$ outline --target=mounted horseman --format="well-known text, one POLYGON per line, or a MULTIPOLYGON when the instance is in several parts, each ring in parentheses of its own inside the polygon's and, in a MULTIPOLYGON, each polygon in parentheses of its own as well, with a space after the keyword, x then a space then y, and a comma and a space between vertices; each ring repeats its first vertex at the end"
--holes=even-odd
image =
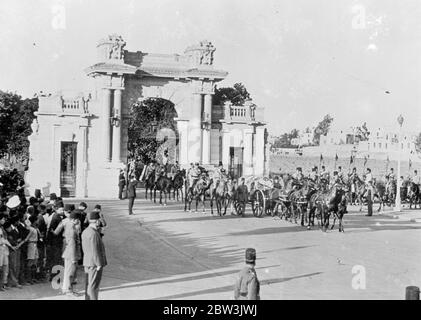
POLYGON ((372 169, 368 168, 366 170, 365 184, 366 190, 365 196, 367 200, 368 212, 366 216, 372 216, 373 212, 373 208, 374 190, 374 182, 371 170, 372 169))
POLYGON ((154 190, 155 186, 155 173, 157 169, 158 166, 155 160, 152 160, 148 165, 144 167, 144 169, 140 178, 140 181, 143 181, 145 184, 145 197, 147 200, 148 190, 150 190, 150 198, 152 202, 152 191, 154 190))
POLYGON ((410 182, 408 195, 410 204, 410 208, 411 210, 413 203, 415 206, 415 210, 417 205, 419 203, 421 208, 421 191, 420 187, 421 181, 421 176, 419 176, 417 170, 414 170, 414 176, 410 178, 410 182))
POLYGON ((352 170, 352 172, 348 174, 348 181, 350 189, 350 201, 351 205, 355 205, 356 201, 357 187, 356 183, 359 178, 358 176, 356 167, 355 166, 352 170))

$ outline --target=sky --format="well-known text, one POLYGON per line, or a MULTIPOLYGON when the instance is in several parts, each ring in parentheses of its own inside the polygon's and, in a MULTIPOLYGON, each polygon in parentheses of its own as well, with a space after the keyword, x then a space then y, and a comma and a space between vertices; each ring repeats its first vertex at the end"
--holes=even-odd
POLYGON ((344 128, 366 122, 369 127, 397 126, 396 118, 402 113, 406 130, 421 130, 421 22, 421 1, 417 0, 218 0, 112 0, 0 0, 0 89, 16 92, 25 97, 32 97, 35 92, 85 91, 89 84, 83 69, 96 62, 96 42, 109 34, 116 33, 124 36, 127 50, 157 53, 183 53, 186 47, 205 39, 211 41, 216 47, 214 66, 230 73, 220 86, 230 86, 237 82, 243 82, 257 105, 265 107, 265 116, 270 134, 277 134, 316 125, 327 113, 333 116, 335 127, 344 128))

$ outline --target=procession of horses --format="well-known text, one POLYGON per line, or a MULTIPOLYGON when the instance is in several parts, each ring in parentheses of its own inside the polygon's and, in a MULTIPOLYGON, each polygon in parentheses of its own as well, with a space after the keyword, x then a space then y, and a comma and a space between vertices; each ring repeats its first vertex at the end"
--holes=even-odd
MULTIPOLYGON (((167 206, 167 200, 184 201, 184 211, 192 211, 192 202, 195 202, 195 213, 201 205, 202 212, 206 214, 206 201, 209 201, 210 212, 213 216, 215 211, 219 217, 226 216, 228 209, 231 215, 244 216, 248 204, 254 217, 270 216, 275 217, 300 225, 309 230, 316 226, 323 231, 334 228, 337 220, 340 232, 344 232, 343 219, 349 205, 358 205, 360 211, 370 202, 379 204, 378 211, 384 210, 385 206, 392 207, 395 202, 397 186, 394 180, 388 186, 384 181, 373 179, 371 199, 367 195, 367 185, 362 177, 355 176, 341 177, 341 179, 329 179, 304 177, 298 181, 294 175, 289 173, 279 174, 273 178, 248 176, 236 179, 229 174, 220 174, 216 168, 206 169, 200 166, 200 175, 196 181, 190 181, 188 172, 184 169, 176 168, 172 165, 156 165, 152 167, 145 167, 140 180, 144 183, 146 199, 156 202, 156 193, 159 192, 159 204, 167 206), (333 223, 329 223, 332 217, 333 223)), ((401 201, 411 208, 421 207, 421 199, 420 186, 408 179, 403 181, 401 187, 401 201)))

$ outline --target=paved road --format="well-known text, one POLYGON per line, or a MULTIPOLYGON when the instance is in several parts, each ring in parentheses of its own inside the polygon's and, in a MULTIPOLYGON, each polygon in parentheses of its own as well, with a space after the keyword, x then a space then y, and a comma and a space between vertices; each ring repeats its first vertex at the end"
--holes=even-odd
MULTIPOLYGON (((244 218, 233 216, 213 217, 209 214, 184 212, 182 206, 172 202, 165 208, 143 199, 137 201, 133 217, 127 215, 127 200, 119 201, 115 200, 87 201, 90 208, 96 203, 101 203, 110 226, 106 231, 105 242, 109 264, 105 269, 100 299, 232 299, 232 289, 236 273, 242 267, 245 247, 255 247, 257 251, 257 272, 262 284, 261 289, 261 299, 404 299, 405 287, 411 285, 421 286, 421 223, 382 215, 367 217, 353 209, 345 218, 345 233, 339 233, 337 229, 324 233, 316 229, 308 231, 301 227, 272 217, 254 218, 249 211, 244 218), (355 289, 352 284, 357 274, 363 276, 362 269, 353 270, 354 266, 364 266, 366 281, 365 289, 355 289)), ((48 284, 39 284, 21 289, 12 289, 0 294, 0 299, 70 299, 61 295, 48 284)), ((412 212, 411 215, 421 216, 420 212, 412 212)), ((83 290, 81 280, 78 290, 83 290)))

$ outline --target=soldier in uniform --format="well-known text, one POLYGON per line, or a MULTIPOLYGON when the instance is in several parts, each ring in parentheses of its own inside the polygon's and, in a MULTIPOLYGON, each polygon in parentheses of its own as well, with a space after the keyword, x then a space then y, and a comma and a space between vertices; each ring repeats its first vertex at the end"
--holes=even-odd
POLYGON ((329 171, 326 170, 325 166, 323 166, 321 167, 320 178, 326 180, 328 183, 329 181, 329 171))
POLYGON ((318 178, 317 167, 313 167, 311 170, 311 173, 309 175, 309 180, 310 178, 313 182, 317 183, 318 182, 318 178))
POLYGON ((243 216, 244 215, 246 204, 248 200, 248 189, 246 185, 245 184, 245 179, 243 176, 240 181, 240 185, 238 186, 236 190, 236 194, 237 200, 241 207, 240 210, 243 216))
POLYGON ((219 162, 219 164, 217 168, 214 173, 214 175, 213 177, 215 181, 223 179, 225 175, 225 168, 224 170, 222 162, 219 162))
POLYGON ((355 194, 357 191, 357 186, 355 185, 355 181, 358 177, 357 170, 358 169, 354 167, 353 169, 352 167, 352 172, 350 173, 348 173, 348 180, 351 184, 351 204, 355 204, 355 194))
POLYGON ((341 183, 344 183, 344 174, 342 170, 342 167, 340 166, 338 166, 338 172, 337 170, 338 175, 338 179, 339 178, 341 183))
POLYGON ((394 168, 390 168, 390 171, 388 175, 389 177, 389 179, 391 183, 395 180, 396 180, 396 177, 394 172, 394 168))
POLYGON ((193 189, 200 177, 202 172, 199 167, 199 163, 195 163, 194 167, 190 168, 189 171, 188 176, 189 174, 189 184, 191 189, 193 189))
POLYGON ((337 183, 341 183, 341 179, 340 179, 338 171, 334 171, 333 174, 333 176, 330 182, 331 186, 332 186, 337 183))
POLYGON ((293 177, 295 181, 293 183, 294 189, 296 189, 296 190, 302 186, 302 181, 304 177, 302 173, 302 168, 297 166, 296 171, 293 175, 293 177))
POLYGON ((279 177, 277 176, 274 177, 273 187, 276 189, 282 189, 282 185, 280 184, 279 177))
POLYGON ((414 170, 414 175, 411 179, 412 182, 418 186, 418 188, 420 188, 421 180, 421 176, 419 176, 417 170, 414 170))
POLYGON ((236 281, 234 291, 234 296, 235 300, 260 300, 260 285, 255 269, 256 254, 256 250, 252 248, 247 248, 245 254, 245 258, 246 265, 240 272, 236 281))
POLYGON ((368 208, 368 212, 366 216, 372 216, 373 212, 373 197, 374 193, 373 184, 373 177, 370 168, 367 168, 366 173, 365 182, 367 191, 366 192, 367 202, 368 208))
POLYGON ((386 176, 386 192, 388 195, 390 194, 394 195, 394 185, 397 183, 393 168, 391 168, 389 173, 386 176))

